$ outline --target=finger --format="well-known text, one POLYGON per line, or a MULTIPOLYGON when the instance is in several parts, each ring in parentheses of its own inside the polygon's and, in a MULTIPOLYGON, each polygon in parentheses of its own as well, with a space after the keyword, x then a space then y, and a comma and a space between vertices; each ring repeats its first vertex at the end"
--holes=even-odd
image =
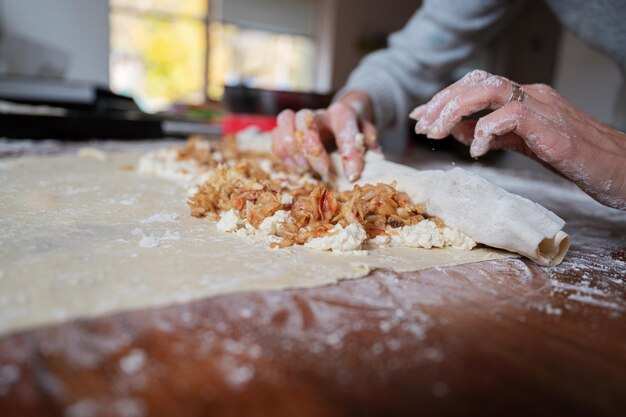
POLYGON ((278 158, 282 159, 286 159, 288 155, 284 146, 279 137, 282 137, 281 130, 279 126, 278 126, 273 129, 271 134, 272 136, 272 151, 278 158))
POLYGON ((320 138, 320 134, 318 128, 319 120, 316 121, 316 114, 310 110, 302 110, 296 114, 296 127, 302 136, 296 136, 303 154, 306 159, 312 168, 322 176, 322 178, 327 178, 330 164, 329 157, 320 138))
POLYGON ((277 117, 277 125, 272 132, 272 149, 276 156, 284 160, 285 164, 290 168, 296 168, 296 162, 291 158, 289 150, 287 147, 285 138, 294 136, 295 130, 294 118, 295 116, 294 112, 290 110, 283 110, 277 117))
POLYGON ((419 106, 412 110, 409 115, 409 118, 418 121, 422 118, 427 106, 427 103, 419 106))
POLYGON ((381 152, 382 150, 378 141, 378 132, 375 126, 370 122, 362 118, 360 120, 360 127, 362 132, 364 136, 364 143, 367 149, 373 151, 377 152, 381 152))
POLYGON ((470 155, 475 158, 479 157, 487 153, 492 147, 496 136, 501 136, 507 133, 515 132, 519 125, 522 114, 517 108, 522 106, 516 106, 510 103, 480 119, 477 123, 475 128, 474 137, 470 149, 470 155))
POLYGON ((450 99, 443 103, 434 111, 429 116, 435 120, 430 124, 427 133, 428 137, 435 139, 442 139, 449 135, 456 124, 460 122, 463 117, 471 115, 482 110, 499 108, 506 103, 511 94, 512 82, 502 77, 492 75, 483 71, 476 71, 469 74, 453 86, 450 99))
POLYGON ((297 169, 297 165, 295 161, 290 157, 288 152, 286 151, 284 146, 281 140, 278 140, 278 136, 275 136, 275 130, 272 133, 272 151, 276 156, 282 160, 289 169, 297 169))
POLYGON ((543 103, 551 105, 555 103, 556 100, 558 100, 558 93, 553 88, 548 85, 544 84, 540 84, 529 84, 523 86, 524 90, 534 98, 543 102, 543 103))
MULTIPOLYGON (((505 149, 518 152, 530 157, 537 159, 518 135, 512 132, 498 136, 491 144, 488 150, 496 150, 505 149)), ((456 125, 452 130, 451 134, 460 142, 470 147, 474 138, 474 134, 477 123, 477 120, 465 120, 456 125)))
MULTIPOLYGON (((290 110, 283 110, 277 117, 277 125, 272 131, 272 150, 276 156, 282 159, 286 159, 288 155, 287 151, 283 143, 283 139, 286 135, 290 134, 289 127, 290 127, 289 120, 293 118, 293 112, 290 110)), ((291 134, 293 131, 293 123, 291 123, 291 134)))
POLYGON ((465 117, 486 109, 496 109, 501 107, 507 102, 511 92, 511 82, 507 81, 503 81, 500 83, 492 82, 489 86, 482 88, 459 89, 458 95, 452 98, 442 109, 437 118, 430 127, 427 136, 433 139, 441 139, 447 137, 455 126, 465 117))
POLYGON ((320 109, 315 111, 315 122, 319 136, 321 141, 324 145, 325 149, 329 152, 331 148, 336 148, 336 143, 334 133, 333 133, 329 114, 327 109, 320 109))
POLYGON ((358 129, 358 123, 356 114, 350 107, 342 103, 335 103, 329 107, 328 112, 332 129, 335 134, 335 139, 341 156, 345 176, 350 181, 354 181, 360 178, 364 164, 364 154, 365 150, 364 135, 358 129))
POLYGON ((283 139, 283 143, 288 154, 293 164, 293 168, 296 168, 301 171, 306 171, 309 167, 308 163, 306 159, 301 152, 299 148, 298 143, 295 137, 298 133, 297 132, 292 136, 285 136, 283 139))
MULTIPOLYGON (((440 116, 444 109, 455 97, 473 90, 496 89, 502 87, 508 80, 502 77, 496 76, 481 70, 475 70, 470 72, 458 81, 436 94, 427 104, 419 121, 416 126, 416 133, 431 134, 438 137, 437 131, 433 132, 434 123, 440 116)), ((450 105, 454 108, 455 104, 450 105)))
POLYGON ((285 110, 279 114, 278 119, 279 126, 283 124, 282 137, 279 137, 289 158, 291 158, 294 163, 295 167, 301 170, 307 170, 309 167, 307 160, 303 155, 296 138, 296 121, 297 114, 290 110, 285 110))
POLYGON ((476 157, 483 156, 489 149, 512 149, 530 156, 536 157, 542 161, 550 163, 557 162, 565 156, 569 145, 559 140, 560 127, 552 121, 541 115, 548 114, 549 109, 542 103, 529 96, 525 96, 524 103, 515 101, 508 104, 479 120, 476 126, 474 137, 470 150, 471 156, 476 157))
POLYGON ((429 130, 433 120, 433 114, 438 114, 443 105, 447 102, 446 100, 451 94, 453 85, 434 95, 432 99, 427 103, 417 108, 413 114, 411 115, 418 120, 415 127, 415 133, 422 134, 426 134, 429 130))

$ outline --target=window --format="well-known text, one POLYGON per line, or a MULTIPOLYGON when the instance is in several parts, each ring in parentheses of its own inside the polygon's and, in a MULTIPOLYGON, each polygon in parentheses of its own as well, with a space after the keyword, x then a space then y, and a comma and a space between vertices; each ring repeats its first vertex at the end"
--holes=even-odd
MULTIPOLYGON (((225 85, 243 85, 260 88, 299 91, 313 91, 315 81, 315 44, 311 29, 299 34, 292 27, 268 20, 267 16, 258 15, 255 22, 254 4, 247 0, 227 0, 226 4, 218 0, 110 0, 111 51, 110 56, 110 77, 112 90, 118 93, 132 95, 143 108, 149 111, 163 109, 173 102, 200 103, 208 99, 220 99, 225 85), (220 13, 211 13, 210 6, 219 9, 220 13), (211 14, 221 14, 214 19, 210 18, 211 14)), ((290 5, 309 4, 307 19, 312 19, 312 0, 289 0, 290 5)), ((270 0, 256 3, 256 7, 266 6, 284 7, 280 0, 270 0)), ((306 26, 303 22, 295 21, 299 29, 306 26)))
POLYGON ((232 24, 212 23, 211 28, 211 36, 209 86, 209 95, 213 100, 221 97, 224 85, 243 85, 260 88, 294 91, 314 91, 315 75, 315 46, 312 39, 304 36, 281 34, 241 28, 232 24))

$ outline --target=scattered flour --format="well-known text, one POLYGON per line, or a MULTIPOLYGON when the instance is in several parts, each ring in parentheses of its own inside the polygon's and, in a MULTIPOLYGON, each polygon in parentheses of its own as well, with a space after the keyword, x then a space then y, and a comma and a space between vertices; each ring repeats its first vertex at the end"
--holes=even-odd
POLYGON ((8 393, 12 385, 13 385, 19 381, 21 375, 21 371, 19 367, 15 365, 5 365, 0 367, 0 397, 8 393))
POLYGON ((600 307, 614 310, 619 311, 624 311, 624 307, 621 305, 615 302, 604 300, 599 299, 588 295, 574 294, 570 294, 567 298, 571 300, 577 301, 586 304, 588 304, 600 307))
POLYGON ((166 148, 149 152, 142 156, 139 160, 137 168, 137 172, 144 175, 150 175, 171 180, 191 189, 205 182, 209 179, 212 172, 203 169, 197 161, 190 159, 178 159, 178 154, 176 148, 166 148))
POLYGON ((150 234, 146 236, 141 228, 137 228, 132 231, 132 235, 141 236, 141 238, 138 245, 143 248, 153 248, 161 245, 166 242, 171 241, 175 241, 180 240, 180 234, 177 232, 173 232, 167 229, 162 236, 158 236, 150 234))
POLYGON ((120 359, 119 366, 122 371, 127 374, 132 374, 137 372, 143 368, 146 362, 146 355, 144 351, 140 349, 133 349, 127 355, 120 359))
POLYGON ((86 398, 72 404, 64 410, 63 415, 66 417, 87 417, 109 415, 113 415, 121 417, 144 417, 147 413, 147 407, 143 400, 132 398, 118 398, 113 400, 90 398, 86 398))
POLYGON ((174 213, 157 213, 143 220, 139 223, 145 224, 156 223, 169 223, 176 222, 179 218, 178 214, 174 213))
POLYGON ((97 148, 89 147, 84 147, 80 149, 79 150, 77 154, 80 158, 85 158, 94 159, 102 161, 104 161, 108 158, 105 152, 97 148))

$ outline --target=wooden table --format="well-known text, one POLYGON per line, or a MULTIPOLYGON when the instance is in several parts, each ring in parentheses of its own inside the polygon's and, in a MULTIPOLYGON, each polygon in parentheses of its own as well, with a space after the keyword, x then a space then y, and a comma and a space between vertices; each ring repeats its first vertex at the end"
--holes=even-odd
MULTIPOLYGON (((378 270, 367 277, 321 288, 234 294, 166 308, 134 311, 13 334, 0 338, 0 416, 210 416, 475 415, 626 416, 626 213, 602 209, 589 199, 557 197, 531 187, 526 193, 566 219, 573 244, 564 264, 548 270, 521 258, 486 262, 402 274, 378 270)), ((517 192, 525 183, 537 185, 536 181, 521 179, 509 185, 517 192)), ((550 177, 544 191, 559 185, 550 177)))

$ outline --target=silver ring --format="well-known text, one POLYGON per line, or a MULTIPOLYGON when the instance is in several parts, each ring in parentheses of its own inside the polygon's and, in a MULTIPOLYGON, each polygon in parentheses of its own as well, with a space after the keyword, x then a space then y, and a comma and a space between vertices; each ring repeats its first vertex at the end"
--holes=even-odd
POLYGON ((511 88, 512 86, 511 94, 508 100, 507 104, 513 101, 515 101, 522 102, 525 96, 525 94, 522 86, 514 82, 511 82, 511 88))

